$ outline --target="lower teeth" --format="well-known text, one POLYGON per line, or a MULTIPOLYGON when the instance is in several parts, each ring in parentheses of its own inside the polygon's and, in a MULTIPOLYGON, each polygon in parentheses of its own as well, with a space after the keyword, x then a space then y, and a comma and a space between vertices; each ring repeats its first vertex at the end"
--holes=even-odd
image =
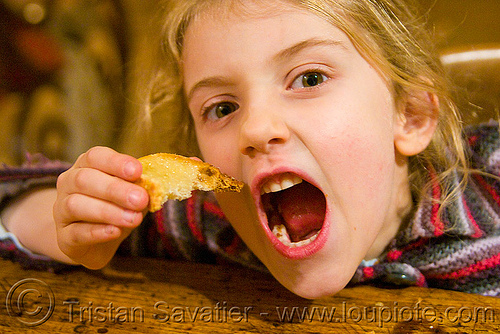
POLYGON ((285 226, 281 224, 274 226, 272 231, 273 233, 278 239, 281 242, 285 245, 292 248, 297 247, 299 247, 307 245, 314 241, 317 237, 319 233, 319 231, 309 238, 298 242, 292 242, 288 234, 285 226))

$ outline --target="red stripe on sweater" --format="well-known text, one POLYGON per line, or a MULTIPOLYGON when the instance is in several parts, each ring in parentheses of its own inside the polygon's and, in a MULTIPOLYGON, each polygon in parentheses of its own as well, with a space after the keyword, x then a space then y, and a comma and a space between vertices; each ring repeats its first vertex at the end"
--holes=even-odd
POLYGON ((196 203, 195 199, 195 195, 187 200, 186 211, 188 226, 189 227, 192 234, 200 244, 205 244, 205 238, 200 227, 200 225, 196 216, 195 203, 196 203))
POLYGON ((426 287, 427 285, 427 281, 426 283, 425 275, 424 277, 421 273, 418 278, 417 281, 416 285, 420 287, 426 287))
POLYGON ((165 206, 160 210, 153 213, 155 219, 157 232, 159 235, 163 246, 167 253, 173 258, 182 258, 177 248, 172 244, 167 236, 168 234, 165 227, 165 217, 164 219, 165 211, 165 206))
POLYGON ((388 261, 392 262, 397 260, 402 254, 403 253, 402 250, 394 249, 396 250, 392 250, 387 253, 387 257, 388 261))
POLYGON ((468 267, 460 269, 456 271, 450 273, 432 276, 432 278, 441 279, 455 279, 463 277, 472 275, 474 273, 496 267, 496 266, 500 266, 500 254, 497 254, 489 258, 479 261, 468 267))
POLYGON ((235 235, 232 241, 228 246, 223 248, 226 253, 230 255, 232 255, 236 254, 240 246, 241 240, 237 235, 235 235))
POLYGON ((154 215, 157 228, 158 231, 161 236, 167 235, 166 234, 166 232, 165 227, 163 223, 164 222, 163 215, 165 209, 163 207, 162 209, 155 212, 152 214, 154 215))
POLYGON ((363 274, 366 279, 370 279, 374 277, 374 268, 372 267, 364 267, 363 270, 363 274))
POLYGON ((471 147, 475 145, 479 137, 477 136, 472 136, 468 138, 468 142, 471 147))
POLYGON ((205 201, 203 204, 203 206, 204 210, 211 214, 218 216, 220 218, 225 218, 225 216, 221 208, 216 204, 212 202, 205 201))
POLYGON ((476 179, 480 184, 491 196, 495 202, 499 205, 500 205, 500 197, 493 187, 489 184, 479 175, 476 175, 474 176, 476 179))
POLYGON ((440 186, 436 179, 435 171, 432 169, 430 169, 430 173, 432 185, 432 197, 435 202, 432 206, 431 211, 431 222, 434 227, 434 234, 436 237, 442 235, 444 232, 444 225, 439 216, 439 210, 440 206, 439 201, 441 197, 441 191, 440 186))
POLYGON ((409 244, 405 247, 401 249, 395 249, 391 250, 387 253, 387 257, 388 261, 392 262, 395 261, 402 255, 406 252, 410 251, 410 250, 418 248, 427 243, 429 239, 427 238, 421 238, 414 242, 409 244))

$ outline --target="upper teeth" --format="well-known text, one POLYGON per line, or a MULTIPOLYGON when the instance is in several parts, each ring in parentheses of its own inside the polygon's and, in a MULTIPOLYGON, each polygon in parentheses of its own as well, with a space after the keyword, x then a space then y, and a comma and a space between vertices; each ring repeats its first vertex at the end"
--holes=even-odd
POLYGON ((286 173, 288 174, 282 174, 278 180, 275 179, 267 181, 268 182, 264 183, 261 189, 261 194, 281 191, 291 187, 302 182, 301 178, 295 175, 286 173))

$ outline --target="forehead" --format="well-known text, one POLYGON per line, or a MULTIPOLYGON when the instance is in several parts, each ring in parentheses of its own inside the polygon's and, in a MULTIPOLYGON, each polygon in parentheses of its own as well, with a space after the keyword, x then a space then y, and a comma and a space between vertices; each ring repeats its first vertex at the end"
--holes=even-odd
POLYGON ((308 11, 289 5, 274 5, 275 9, 271 10, 269 6, 264 6, 261 2, 257 1, 227 8, 219 12, 215 12, 213 8, 196 15, 185 32, 182 56, 183 71, 185 75, 196 73, 200 70, 210 71, 210 66, 214 59, 218 60, 211 71, 221 70, 222 63, 229 66, 234 63, 246 60, 254 63, 260 61, 267 62, 272 58, 284 58, 278 56, 295 45, 303 46, 334 44, 345 46, 354 51, 354 47, 345 33, 332 24, 308 11), (325 41, 325 43, 317 43, 317 41, 325 41))
MULTIPOLYGON (((223 28, 221 39, 226 39, 227 34, 234 32, 234 25, 241 21, 263 19, 274 24, 273 28, 281 29, 283 38, 279 43, 283 46, 286 38, 293 37, 297 39, 306 31, 311 32, 311 27, 319 25, 345 40, 345 44, 369 63, 387 80, 391 81, 391 68, 387 67, 383 60, 385 54, 379 43, 380 36, 373 35, 366 31, 366 27, 358 21, 359 15, 350 13, 350 3, 356 0, 314 1, 284 0, 209 0, 199 2, 189 19, 185 28, 182 40, 178 40, 179 64, 180 71, 185 75, 185 53, 191 46, 191 53, 203 47, 203 42, 208 48, 213 47, 214 42, 219 42, 213 33, 212 27, 223 28), (308 16, 307 20, 300 23, 293 24, 293 15, 300 16, 308 16), (189 44, 189 39, 197 35, 196 41, 189 44), (278 17, 282 18, 282 22, 276 25, 277 20, 271 20, 278 17)), ((255 40, 254 45, 259 45, 269 41, 266 36, 261 36, 259 41, 258 34, 250 34, 249 38, 255 40)), ((266 29, 265 23, 261 22, 261 26, 255 25, 260 29, 266 29)), ((275 35, 271 27, 267 27, 268 32, 275 35)), ((186 86, 186 77, 184 76, 182 85, 186 86)), ((235 40, 235 46, 241 44, 239 40, 235 40)), ((363 16, 363 20, 370 20, 363 16)))
POLYGON ((251 17, 267 16, 270 15, 276 11, 289 9, 297 6, 291 2, 284 0, 214 0, 210 1, 202 1, 198 3, 194 12, 194 17, 210 17, 214 19, 234 15, 242 17, 246 16, 251 17))
POLYGON ((188 20, 187 30, 194 24, 201 23, 212 23, 217 22, 221 23, 235 17, 243 19, 249 19, 270 18, 274 16, 279 16, 288 12, 298 12, 310 15, 329 23, 330 24, 339 27, 344 25, 337 25, 334 21, 333 17, 340 17, 340 15, 330 15, 332 11, 336 11, 334 7, 335 1, 328 5, 329 9, 314 9, 316 6, 301 3, 304 1, 284 0, 212 0, 210 1, 201 1, 194 7, 188 20))
MULTIPOLYGON (((284 1, 271 1, 248 0, 244 1, 212 1, 208 6, 205 2, 197 9, 183 35, 181 55, 183 63, 186 59, 185 54, 197 49, 208 49, 213 48, 215 43, 230 47, 230 37, 235 38, 233 46, 236 51, 242 44, 248 45, 252 43, 260 48, 264 45, 269 43, 273 36, 278 43, 272 44, 276 49, 286 46, 287 42, 305 40, 314 36, 337 38, 342 35, 342 39, 349 39, 342 30, 313 11, 305 9, 284 1)), ((253 50, 244 50, 250 52, 253 50)))
MULTIPOLYGON (((229 27, 228 24, 235 24, 233 18, 245 20, 252 19, 269 19, 273 17, 282 16, 286 13, 298 13, 309 16, 308 26, 314 21, 319 21, 326 25, 337 29, 348 36, 350 42, 354 44, 358 52, 370 62, 373 55, 362 47, 359 48, 361 40, 373 46, 377 44, 356 22, 356 18, 349 15, 350 11, 344 0, 328 1, 272 0, 202 0, 195 3, 186 14, 182 29, 177 31, 177 45, 177 53, 181 58, 186 48, 186 36, 193 35, 192 31, 196 29, 198 35, 200 31, 207 30, 208 25, 226 25, 225 29, 232 30, 233 26, 229 27)), ((182 60, 180 66, 182 67, 182 60)))

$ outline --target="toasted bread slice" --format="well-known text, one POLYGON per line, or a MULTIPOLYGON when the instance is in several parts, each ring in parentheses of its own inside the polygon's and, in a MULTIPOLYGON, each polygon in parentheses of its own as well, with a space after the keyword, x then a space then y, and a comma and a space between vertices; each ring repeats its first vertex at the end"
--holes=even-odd
POLYGON ((243 183, 229 176, 224 174, 218 169, 210 164, 182 156, 164 153, 157 153, 139 158, 143 168, 142 176, 137 183, 146 189, 150 197, 149 210, 153 212, 159 210, 166 201, 170 199, 182 200, 191 197, 192 191, 196 190, 222 192, 223 191, 234 191, 238 192, 243 188, 243 183))

